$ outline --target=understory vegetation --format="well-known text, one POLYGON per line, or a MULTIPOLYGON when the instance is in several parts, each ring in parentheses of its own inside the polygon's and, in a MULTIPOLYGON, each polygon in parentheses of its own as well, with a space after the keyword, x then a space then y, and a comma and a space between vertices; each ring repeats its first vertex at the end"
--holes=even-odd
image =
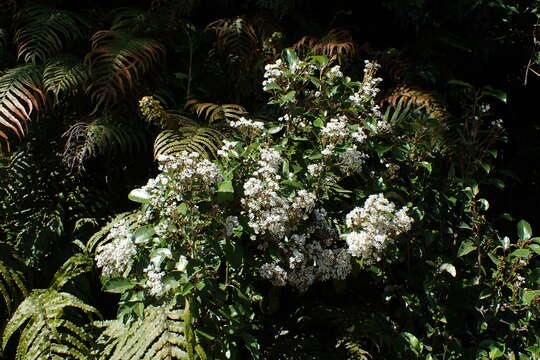
POLYGON ((540 360, 540 186, 540 125, 536 103, 540 87, 540 3, 535 0, 391 0, 356 2, 341 0, 326 4, 302 0, 152 0, 130 1, 0 0, 0 360, 77 359, 81 360, 220 359, 302 360, 331 359, 489 359, 540 360))

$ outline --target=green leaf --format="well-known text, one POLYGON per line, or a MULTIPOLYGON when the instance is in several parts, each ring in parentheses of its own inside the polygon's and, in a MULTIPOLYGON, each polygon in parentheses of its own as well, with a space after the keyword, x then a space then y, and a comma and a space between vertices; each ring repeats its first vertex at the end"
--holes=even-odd
POLYGON ((540 255, 540 245, 536 244, 529 244, 528 247, 532 250, 538 255, 540 255))
POLYGON ((295 66, 299 61, 299 59, 296 53, 293 49, 288 48, 283 51, 283 52, 285 59, 287 63, 290 67, 293 66, 295 66))
POLYGON ((135 244, 146 243, 155 233, 153 226, 149 225, 147 226, 141 227, 134 231, 133 236, 133 240, 135 244))
POLYGON ((420 355, 423 349, 423 345, 422 342, 420 342, 416 336, 408 332, 404 332, 400 333, 400 337, 401 337, 409 344, 411 349, 416 355, 420 355))
POLYGON ((151 199, 151 195, 144 190, 140 188, 131 191, 128 195, 128 199, 129 199, 135 202, 142 203, 149 203, 150 199, 151 199))
POLYGON ((524 220, 520 220, 517 226, 518 236, 520 240, 527 240, 531 238, 532 234, 532 230, 530 224, 524 220))
POLYGON ((189 209, 188 205, 184 202, 177 206, 178 213, 181 215, 186 215, 189 209))
POLYGON ((457 256, 460 257, 464 256, 470 253, 476 249, 478 249, 477 248, 471 240, 466 240, 462 242, 459 249, 458 250, 457 256))
POLYGON ((104 285, 104 291, 114 293, 123 293, 127 290, 131 289, 135 286, 135 282, 129 279, 119 278, 115 278, 110 280, 104 285))
POLYGON ((518 249, 516 250, 510 254, 510 256, 515 257, 522 257, 527 258, 530 254, 530 250, 526 249, 518 249))
POLYGON ((522 303, 528 305, 530 305, 533 300, 537 297, 540 296, 540 290, 525 290, 523 293, 522 299, 522 303))
POLYGON ((281 101, 285 103, 292 102, 294 99, 296 95, 296 91, 292 90, 285 95, 281 96, 281 101))
POLYGON ((431 174, 432 170, 432 166, 429 162, 423 161, 419 162, 416 162, 417 165, 424 168, 428 171, 429 174, 431 174))

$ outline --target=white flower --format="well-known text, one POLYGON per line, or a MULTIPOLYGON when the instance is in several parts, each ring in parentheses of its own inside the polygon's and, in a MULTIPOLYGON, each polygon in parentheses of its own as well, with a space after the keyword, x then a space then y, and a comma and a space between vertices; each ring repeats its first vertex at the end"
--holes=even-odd
POLYGON ((234 149, 238 142, 234 141, 223 140, 223 144, 222 148, 217 151, 217 154, 222 157, 227 158, 230 156, 228 155, 234 155, 232 156, 237 157, 239 156, 236 150, 234 150, 234 149))
POLYGON ((146 268, 144 270, 145 275, 146 273, 147 279, 145 285, 150 295, 155 296, 160 295, 163 291, 163 284, 162 280, 165 275, 165 273, 158 268, 155 264, 151 264, 146 268))
POLYGON ((347 127, 348 121, 346 116, 341 116, 339 117, 330 119, 325 126, 321 131, 321 134, 329 138, 336 138, 340 139, 345 138, 349 135, 347 127))
POLYGON ((135 254, 137 252, 135 244, 127 237, 120 237, 106 244, 99 246, 96 257, 95 256, 97 267, 102 268, 102 276, 107 277, 117 277, 126 275, 126 271, 130 269, 133 263, 135 254))
POLYGON ((178 271, 183 272, 184 272, 188 264, 188 261, 186 257, 182 255, 177 262, 175 267, 178 271))
POLYGON ((320 164, 311 164, 307 166, 307 170, 310 175, 314 177, 316 177, 320 175, 322 171, 322 165, 320 164))

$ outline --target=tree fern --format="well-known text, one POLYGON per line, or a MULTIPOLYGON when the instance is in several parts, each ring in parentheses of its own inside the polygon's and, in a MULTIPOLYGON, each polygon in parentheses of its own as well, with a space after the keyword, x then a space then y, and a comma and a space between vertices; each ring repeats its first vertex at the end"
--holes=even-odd
POLYGON ((15 42, 17 46, 18 56, 23 59, 27 63, 35 64, 43 61, 59 53, 63 50, 65 41, 72 41, 82 39, 84 35, 81 29, 85 22, 81 16, 69 11, 56 9, 43 6, 27 6, 19 14, 17 27, 19 28, 15 34, 15 42))
POLYGON ((61 359, 73 359, 88 360, 90 353, 91 337, 81 326, 74 322, 76 317, 67 310, 71 308, 81 310, 86 316, 99 315, 98 310, 70 294, 52 289, 38 289, 33 291, 19 306, 5 327, 2 340, 2 346, 5 350, 9 341, 16 333, 20 332, 15 359, 20 360, 34 359, 38 360, 61 359))
POLYGON ((149 306, 145 310, 143 319, 139 319, 129 324, 125 324, 118 320, 102 322, 98 325, 105 329, 97 342, 99 351, 97 355, 97 359, 118 360, 132 359, 145 360, 174 359, 207 359, 201 347, 194 344, 194 340, 189 317, 189 308, 182 310, 173 308, 169 306, 149 306))
POLYGON ((86 62, 90 65, 92 80, 89 91, 93 100, 97 107, 114 103, 132 89, 136 81, 156 67, 162 60, 165 54, 164 48, 156 41, 152 39, 138 37, 128 32, 105 30, 96 32, 91 40, 93 48, 86 58, 86 62))
POLYGON ((53 94, 56 102, 58 102, 60 95, 66 95, 73 94, 84 88, 85 85, 88 79, 88 73, 86 67, 76 57, 63 57, 59 58, 55 58, 48 61, 44 69, 43 78, 44 76, 44 87, 46 91, 53 94))
POLYGON ((217 152, 221 145, 221 142, 224 137, 224 133, 210 127, 200 126, 184 126, 175 131, 171 130, 166 130, 160 133, 157 137, 154 144, 154 157, 161 155, 172 155, 182 151, 197 152, 206 157, 216 156, 217 152))
POLYGON ((39 110, 45 104, 45 97, 42 91, 42 78, 41 67, 33 65, 26 65, 17 67, 6 71, 0 78, 0 137, 8 142, 8 135, 3 131, 8 129, 19 137, 23 136, 31 115, 35 110, 39 110))
POLYGON ((351 35, 347 30, 341 29, 331 29, 325 36, 320 39, 310 36, 306 36, 302 38, 296 43, 292 47, 299 50, 304 49, 308 49, 317 54, 323 54, 329 57, 334 56, 340 57, 353 55, 356 51, 356 46, 351 35))

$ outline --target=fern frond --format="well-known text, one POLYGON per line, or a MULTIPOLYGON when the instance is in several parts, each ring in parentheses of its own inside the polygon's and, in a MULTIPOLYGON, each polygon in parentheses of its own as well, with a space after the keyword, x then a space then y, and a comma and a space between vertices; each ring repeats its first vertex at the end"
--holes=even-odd
POLYGON ((55 274, 51 283, 50 288, 60 291, 65 284, 69 281, 84 273, 92 271, 93 267, 93 259, 88 255, 84 253, 77 253, 68 259, 55 274))
POLYGON ((93 314, 100 316, 98 310, 82 301, 71 294, 50 289, 38 289, 32 291, 28 297, 21 303, 5 327, 2 339, 2 346, 4 350, 15 333, 20 332, 16 358, 18 360, 34 359, 38 360, 72 358, 82 360, 87 360, 90 356, 90 346, 92 339, 90 335, 84 331, 66 315, 67 308, 76 308, 92 319, 93 314))
POLYGON ((161 62, 165 55, 165 50, 156 40, 137 37, 128 32, 103 30, 94 34, 91 40, 92 44, 92 49, 85 59, 91 70, 92 81, 88 90, 97 108, 114 103, 126 94, 143 75, 147 74, 161 62))
POLYGON ((312 53, 325 55, 329 57, 336 56, 339 58, 344 56, 347 57, 353 55, 356 51, 356 46, 351 35, 347 30, 341 29, 331 29, 325 36, 319 39, 309 36, 305 36, 292 46, 295 49, 300 50, 304 48, 311 49, 312 53))
POLYGON ((14 38, 17 47, 19 59, 23 58, 26 63, 36 64, 45 60, 59 53, 63 50, 65 41, 74 41, 84 38, 82 27, 85 23, 81 16, 69 11, 55 9, 43 6, 28 6, 23 9, 19 15, 18 28, 14 38))
POLYGON ((66 160, 72 168, 84 169, 84 161, 90 158, 107 155, 108 156, 123 155, 130 156, 142 151, 147 145, 146 133, 141 129, 126 124, 116 123, 112 123, 111 119, 106 116, 97 119, 89 123, 85 122, 80 122, 72 126, 63 136, 67 138, 64 154, 66 160))
MULTIPOLYGON (((13 256, 14 254, 14 249, 5 244, 0 243, 0 302, 5 308, 4 315, 8 315, 12 313, 14 307, 20 298, 26 296, 28 292, 25 282, 24 275, 22 269, 22 262, 13 256)), ((0 322, 0 328, 3 326, 2 322, 0 322)))
POLYGON ((396 87, 387 98, 383 101, 395 106, 402 100, 406 103, 410 103, 416 109, 425 111, 428 115, 434 119, 440 120, 442 121, 448 118, 449 115, 445 107, 441 102, 434 94, 424 90, 411 87, 405 84, 396 87))
MULTIPOLYGON (((42 78, 41 67, 33 65, 26 65, 7 70, 0 78, 0 126, 5 129, 8 129, 20 138, 24 135, 31 115, 35 110, 39 110, 45 104, 45 97, 41 89, 42 85, 42 78)), ((0 136, 6 141, 8 141, 8 136, 0 128, 0 136)))
POLYGON ((188 333, 191 331, 189 321, 186 317, 186 310, 174 309, 169 306, 150 306, 145 309, 144 319, 139 319, 127 325, 118 320, 103 322, 98 325, 105 328, 97 342, 101 349, 99 355, 103 358, 110 360, 138 359, 143 360, 174 359, 182 359, 193 360, 200 357, 196 357, 188 333))
POLYGON ((88 73, 86 67, 77 59, 73 57, 63 57, 50 60, 45 66, 43 74, 45 91, 51 92, 54 96, 57 103, 60 95, 64 95, 73 94, 84 88, 88 78, 88 73))
POLYGON ((225 135, 224 133, 210 127, 204 127, 200 126, 184 126, 175 131, 173 130, 166 130, 160 133, 157 137, 154 144, 154 157, 156 158, 160 155, 173 155, 182 151, 197 152, 206 157, 215 157, 225 135))
POLYGON ((259 41, 254 27, 241 17, 238 17, 233 19, 220 19, 211 23, 207 27, 208 30, 212 30, 216 33, 217 39, 216 45, 219 50, 227 54, 240 57, 242 59, 247 59, 253 56, 256 52, 259 41))
POLYGON ((371 355, 365 350, 361 348, 361 345, 356 342, 350 337, 345 337, 338 342, 337 346, 343 346, 347 351, 349 356, 348 359, 355 360, 367 360, 371 359, 371 355))
POLYGON ((186 108, 191 108, 198 116, 203 118, 211 124, 212 123, 225 120, 236 120, 248 113, 242 106, 235 104, 225 104, 221 105, 212 103, 202 103, 195 99, 191 99, 186 102, 186 108))

